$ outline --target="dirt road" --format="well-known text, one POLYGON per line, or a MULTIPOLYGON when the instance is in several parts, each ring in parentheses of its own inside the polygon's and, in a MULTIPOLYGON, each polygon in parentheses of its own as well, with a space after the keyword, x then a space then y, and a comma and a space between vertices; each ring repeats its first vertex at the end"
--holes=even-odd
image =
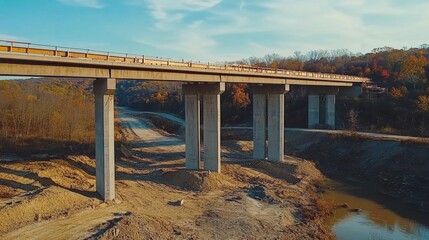
POLYGON ((95 195, 95 164, 92 158, 85 156, 69 156, 62 159, 42 161, 9 162, 0 164, 0 235, 2 239, 84 239, 88 238, 115 239, 263 239, 271 238, 288 239, 325 239, 331 236, 324 230, 319 217, 320 208, 311 182, 322 177, 311 162, 287 156, 284 162, 275 164, 263 161, 255 162, 243 158, 249 155, 252 148, 251 141, 224 141, 222 150, 224 158, 222 174, 184 170, 184 145, 181 139, 154 129, 150 121, 140 118, 137 113, 121 109, 119 115, 123 128, 123 135, 129 141, 115 150, 121 155, 116 158, 116 201, 103 203, 95 195))

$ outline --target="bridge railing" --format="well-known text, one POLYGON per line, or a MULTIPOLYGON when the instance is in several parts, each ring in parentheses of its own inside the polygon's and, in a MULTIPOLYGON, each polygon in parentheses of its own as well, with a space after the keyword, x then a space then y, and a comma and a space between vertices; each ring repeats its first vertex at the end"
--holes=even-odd
POLYGON ((368 78, 345 75, 299 71, 280 69, 256 67, 247 65, 235 64, 226 64, 222 65, 216 64, 189 61, 182 59, 165 58, 153 56, 115 52, 103 51, 81 48, 54 46, 52 45, 36 44, 25 42, 5 40, 0 40, 0 52, 6 52, 23 54, 75 58, 93 60, 101 60, 119 62, 144 64, 165 66, 194 68, 245 72, 250 72, 270 74, 276 74, 295 77, 319 78, 332 80, 360 82, 369 82, 368 78))

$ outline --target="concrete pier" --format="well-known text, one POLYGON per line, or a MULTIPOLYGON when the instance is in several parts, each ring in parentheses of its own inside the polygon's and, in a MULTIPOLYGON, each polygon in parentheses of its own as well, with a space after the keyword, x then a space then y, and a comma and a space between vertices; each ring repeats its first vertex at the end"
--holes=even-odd
POLYGON ((221 172, 220 137, 221 139, 220 126, 220 93, 216 94, 205 94, 203 98, 203 110, 204 144, 203 146, 204 150, 204 169, 213 171, 217 172, 221 172))
POLYGON ((315 128, 319 123, 319 95, 308 95, 308 128, 315 128))
POLYGON ((253 134, 254 146, 253 155, 255 159, 263 159, 267 156, 269 161, 282 161, 284 156, 284 95, 289 89, 289 85, 259 85, 253 87, 253 108, 253 134), (266 146, 266 142, 265 125, 266 119, 267 117, 268 129, 268 154, 266 154, 267 149, 266 146), (265 114, 267 102, 268 104, 268 114, 265 114))
POLYGON ((268 160, 276 162, 278 161, 282 161, 284 157, 284 93, 278 94, 280 93, 269 93, 268 96, 268 160))
POLYGON ((203 130, 204 170, 208 170, 217 172, 221 171, 220 136, 220 94, 224 92, 225 88, 225 83, 208 83, 206 84, 186 84, 182 86, 182 92, 185 96, 186 124, 186 168, 189 169, 201 169, 201 165, 197 165, 200 161, 200 126, 199 121, 200 117, 199 108, 199 96, 202 96, 203 100, 203 130), (188 146, 188 142, 192 144, 191 148, 188 146))
POLYGON ((253 96, 253 158, 259 160, 265 159, 266 155, 266 98, 267 98, 265 94, 261 94, 255 93, 253 96))
POLYGON ((325 99, 326 108, 325 106, 326 111, 325 118, 325 124, 331 129, 335 129, 335 95, 326 95, 326 101, 325 99))
POLYGON ((202 168, 201 164, 200 151, 200 101, 199 96, 196 92, 195 94, 191 94, 185 95, 185 117, 186 121, 185 132, 186 156, 186 161, 185 165, 186 169, 190 169, 197 170, 202 168))
POLYGON ((101 195, 102 199, 106 201, 113 200, 115 197, 115 170, 114 147, 114 93, 116 89, 116 79, 98 79, 94 81, 95 107, 95 118, 96 140, 96 191, 101 195))
POLYGON ((312 87, 308 89, 308 128, 315 128, 318 124, 323 125, 330 129, 335 129, 335 94, 341 93, 345 95, 356 96, 360 95, 359 89, 355 89, 355 88, 348 90, 341 89, 337 87, 322 87, 312 87))

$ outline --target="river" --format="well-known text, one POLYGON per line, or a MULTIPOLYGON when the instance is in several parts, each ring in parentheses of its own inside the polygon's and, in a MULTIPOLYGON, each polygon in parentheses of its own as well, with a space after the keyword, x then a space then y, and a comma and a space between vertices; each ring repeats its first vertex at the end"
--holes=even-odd
POLYGON ((335 210, 334 215, 327 221, 338 240, 429 240, 429 213, 420 212, 411 206, 398 203, 387 197, 372 191, 362 185, 330 180, 326 183, 326 192, 322 195, 326 201, 332 202, 336 207, 346 203, 349 208, 339 207, 335 210))

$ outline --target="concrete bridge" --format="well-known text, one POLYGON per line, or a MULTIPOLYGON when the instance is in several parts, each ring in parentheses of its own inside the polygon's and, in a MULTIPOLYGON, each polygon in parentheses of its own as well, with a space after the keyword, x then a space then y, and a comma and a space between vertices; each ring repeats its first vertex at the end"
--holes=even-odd
POLYGON ((96 137, 96 190, 106 202, 115 198, 114 123, 114 95, 117 79, 164 81, 183 81, 182 92, 185 98, 185 118, 186 168, 196 170, 202 169, 221 172, 220 141, 220 95, 225 91, 225 83, 246 83, 251 85, 253 90, 253 134, 254 146, 253 155, 254 159, 267 159, 271 161, 281 161, 284 156, 284 94, 289 91, 290 85, 309 86, 308 127, 313 128, 320 124, 324 124, 330 128, 335 128, 335 94, 358 95, 361 91, 361 85, 370 79, 343 75, 261 68, 234 64, 230 65, 218 65, 180 60, 165 59, 132 54, 106 52, 84 49, 70 48, 0 40, 0 76, 29 76, 94 78, 96 137), (203 105, 204 161, 201 161, 201 141, 200 137, 201 101, 203 105), (268 126, 268 139, 266 139, 266 126, 268 126))

